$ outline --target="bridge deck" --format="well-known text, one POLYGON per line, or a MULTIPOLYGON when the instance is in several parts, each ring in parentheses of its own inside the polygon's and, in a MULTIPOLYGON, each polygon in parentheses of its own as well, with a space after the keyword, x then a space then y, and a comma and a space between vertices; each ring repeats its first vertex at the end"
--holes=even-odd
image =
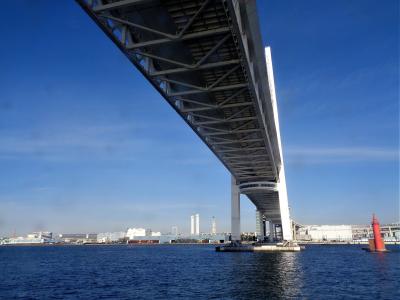
MULTIPOLYGON (((193 130, 202 139, 234 176, 238 184, 248 182, 261 181, 278 182, 281 160, 265 61, 254 0, 96 0, 77 0, 82 7, 178 113, 193 130)), ((279 204, 277 191, 248 193, 250 200, 260 209, 279 219, 279 204)))
POLYGON ((101 1, 79 0, 80 4, 121 49, 129 59, 137 67, 212 150, 239 182, 259 180, 276 180, 280 161, 273 121, 268 113, 271 109, 268 89, 267 75, 257 81, 258 74, 265 74, 265 59, 259 60, 254 50, 262 49, 262 45, 253 45, 259 38, 259 32, 250 27, 247 19, 239 20, 236 12, 248 12, 250 4, 242 5, 234 11, 239 2, 209 0, 201 1, 192 1, 176 0, 163 1, 141 0, 101 1), (246 30, 247 36, 241 35, 241 30, 246 30))

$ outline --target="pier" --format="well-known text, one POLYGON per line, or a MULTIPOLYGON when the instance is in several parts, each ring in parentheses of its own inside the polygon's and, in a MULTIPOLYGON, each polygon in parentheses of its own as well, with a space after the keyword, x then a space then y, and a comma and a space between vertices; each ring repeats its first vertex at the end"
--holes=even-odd
POLYGON ((299 252, 305 248, 300 246, 296 243, 290 242, 285 242, 283 243, 279 243, 257 244, 252 245, 240 244, 229 244, 222 246, 217 246, 216 249, 217 252, 299 252))

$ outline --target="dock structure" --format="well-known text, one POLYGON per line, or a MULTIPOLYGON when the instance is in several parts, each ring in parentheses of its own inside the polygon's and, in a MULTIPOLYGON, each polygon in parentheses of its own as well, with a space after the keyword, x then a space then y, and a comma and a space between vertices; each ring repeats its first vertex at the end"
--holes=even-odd
MULTIPOLYGON (((233 243, 240 241, 240 194, 246 195, 257 208, 259 227, 264 229, 260 234, 264 238, 267 221, 274 240, 292 241, 293 237, 289 212, 288 201, 273 72, 271 49, 263 47, 255 0, 76 0, 82 8, 181 117, 218 158, 231 174, 231 235, 233 243)), ((118 76, 105 71, 104 76, 118 76)), ((97 51, 95 45, 87 51, 97 51)))
POLYGON ((217 252, 298 252, 305 248, 300 246, 295 243, 285 242, 287 243, 268 243, 264 244, 246 245, 242 244, 234 245, 229 244, 224 246, 217 246, 216 249, 217 252))

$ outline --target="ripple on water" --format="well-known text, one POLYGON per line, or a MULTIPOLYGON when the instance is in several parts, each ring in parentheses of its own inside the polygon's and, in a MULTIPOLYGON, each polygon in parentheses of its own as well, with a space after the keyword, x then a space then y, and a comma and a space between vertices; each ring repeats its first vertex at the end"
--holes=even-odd
POLYGON ((61 299, 92 298, 111 299, 186 299, 190 298, 215 299, 379 299, 400 299, 400 252, 373 254, 362 251, 360 246, 353 245, 335 246, 308 246, 306 250, 299 253, 216 253, 213 246, 199 245, 170 245, 136 246, 120 245, 113 246, 0 247, 0 298, 61 299))

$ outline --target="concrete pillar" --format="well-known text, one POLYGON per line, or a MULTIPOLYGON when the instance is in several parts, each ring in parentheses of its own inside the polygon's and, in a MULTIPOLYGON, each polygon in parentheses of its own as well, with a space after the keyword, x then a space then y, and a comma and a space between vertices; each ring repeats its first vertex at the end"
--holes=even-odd
POLYGON ((282 231, 282 236, 283 240, 287 240, 288 241, 293 240, 292 229, 290 217, 289 213, 288 198, 286 185, 284 165, 282 164, 281 168, 279 173, 280 181, 278 184, 279 204, 280 208, 282 231))
POLYGON ((257 239, 262 240, 263 240, 263 237, 265 234, 263 230, 264 230, 263 223, 263 215, 260 211, 256 210, 256 233, 257 239))
POLYGON ((266 220, 263 220, 262 223, 263 230, 262 231, 262 239, 260 239, 264 242, 266 235, 266 220))
POLYGON ((269 230, 270 234, 269 236, 271 243, 275 238, 275 227, 272 221, 269 221, 269 230))
POLYGON ((293 241, 294 239, 296 242, 297 238, 297 234, 296 225, 292 220, 291 224, 292 232, 293 241))
POLYGON ((231 238, 232 242, 235 241, 239 241, 241 240, 240 231, 240 195, 239 188, 234 177, 232 175, 231 180, 231 238))

